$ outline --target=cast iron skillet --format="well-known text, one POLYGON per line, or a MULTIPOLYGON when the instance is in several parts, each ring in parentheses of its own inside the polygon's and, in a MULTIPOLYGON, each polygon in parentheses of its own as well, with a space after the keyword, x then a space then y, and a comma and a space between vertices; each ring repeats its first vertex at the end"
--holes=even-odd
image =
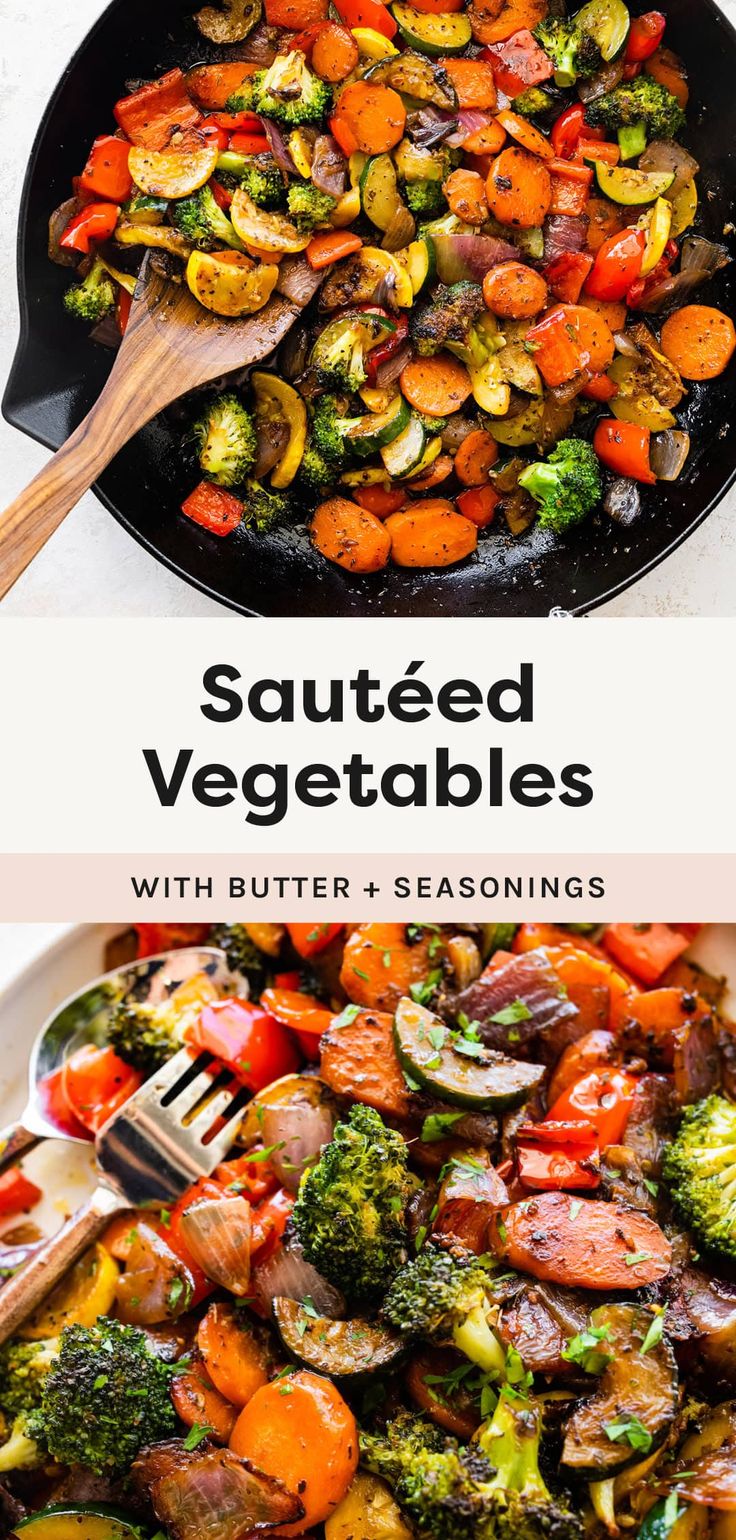
MULTIPOLYGON (((644 492, 644 514, 635 529, 624 534, 603 515, 587 521, 577 536, 561 544, 537 528, 516 540, 496 531, 481 540, 477 557, 444 572, 389 569, 375 578, 354 579, 312 552, 303 525, 260 540, 241 528, 225 541, 209 536, 177 512, 196 479, 194 462, 181 452, 181 415, 157 419, 128 445, 101 477, 97 490, 106 507, 143 546, 203 592, 248 615, 544 615, 557 608, 580 614, 618 593, 668 555, 707 515, 736 476, 736 370, 708 387, 692 387, 685 419, 695 446, 683 481, 644 492)), ((7 421, 53 449, 63 442, 95 399, 110 368, 110 353, 89 340, 83 328, 64 313, 60 298, 70 274, 47 261, 47 215, 69 194, 71 178, 82 167, 91 138, 111 125, 111 105, 124 92, 124 82, 223 54, 202 41, 191 18, 193 0, 113 0, 70 63, 45 113, 33 150, 22 199, 19 237, 20 341, 2 407, 7 421)), ((712 0, 667 0, 668 43, 685 57, 692 82, 688 145, 701 163, 699 232, 719 240, 730 217, 729 201, 736 134, 736 34, 712 0)), ((734 308, 729 269, 703 290, 704 302, 734 308)))

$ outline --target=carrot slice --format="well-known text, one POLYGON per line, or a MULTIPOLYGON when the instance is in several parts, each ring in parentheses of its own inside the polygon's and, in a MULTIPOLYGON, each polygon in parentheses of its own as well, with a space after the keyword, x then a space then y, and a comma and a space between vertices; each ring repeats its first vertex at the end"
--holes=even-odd
POLYGON ((218 111, 225 108, 228 100, 258 69, 259 65, 241 60, 198 65, 192 68, 186 76, 186 87, 200 106, 211 111, 218 111))
POLYGON ((354 500, 362 507, 379 518, 383 519, 403 506, 406 500, 406 492, 397 488, 385 488, 379 485, 375 485, 356 489, 354 493, 354 500))
POLYGON ((427 931, 411 943, 407 939, 405 926, 397 923, 385 924, 375 922, 358 925, 349 937, 344 950, 340 980, 342 987, 352 1002, 379 1011, 393 1011, 402 997, 410 994, 412 984, 420 984, 433 969, 441 963, 444 945, 435 933, 427 931))
POLYGON ((398 1061, 393 1041, 393 1014, 387 1011, 361 1010, 354 1020, 327 1032, 322 1038, 320 1046, 320 1078, 339 1096, 357 1100, 372 1107, 384 1117, 405 1121, 410 1117, 412 1106, 411 1097, 398 1061))
POLYGON ((349 230, 338 230, 336 231, 326 231, 313 237, 306 249, 307 260, 312 270, 319 271, 362 248, 362 238, 349 230))
POLYGON ((203 1357, 208 1375, 219 1394, 236 1407, 243 1407, 260 1387, 267 1382, 269 1365, 267 1356, 254 1332, 250 1331, 243 1312, 236 1312, 232 1306, 219 1302, 211 1305, 200 1323, 197 1334, 197 1343, 203 1357))
POLYGON ((604 320, 612 334, 623 329, 626 323, 627 315, 627 308, 624 302, 599 300, 588 295, 583 292, 578 303, 584 308, 590 310, 604 320))
POLYGON ((484 180, 478 172, 462 168, 458 168, 450 174, 442 187, 451 212, 462 222, 472 225, 480 225, 488 218, 488 208, 484 180))
MULTIPOLYGON (((358 80, 347 84, 340 94, 332 121, 336 126, 344 125, 357 150, 370 154, 387 152, 399 143, 405 131, 406 111, 399 93, 389 87, 358 80)), ((338 132, 338 141, 342 143, 338 132)))
POLYGON ((449 76, 454 86, 460 110, 494 110, 496 103, 496 89, 494 76, 490 62, 482 59, 446 58, 442 57, 439 62, 449 76))
POLYGON ((590 196, 585 207, 585 212, 588 219, 587 247, 589 251, 596 252, 612 236, 623 230, 625 219, 624 211, 607 200, 590 196))
POLYGON ((359 60, 359 52, 357 44, 348 28, 338 23, 328 22, 325 26, 321 27, 313 45, 311 61, 315 73, 326 82, 336 83, 345 79, 357 65, 359 60))
POLYGON ((702 305, 690 305, 677 310, 664 323, 661 334, 662 351, 686 380, 699 381, 715 379, 725 371, 736 350, 736 330, 729 316, 716 308, 702 305))
POLYGON ((441 454, 428 469, 419 476, 411 478, 411 491, 424 491, 429 490, 443 483, 453 471, 453 461, 451 455, 441 454))
POLYGON ((670 1269, 673 1248, 658 1225, 644 1214, 617 1203, 593 1199, 574 1199, 562 1192, 547 1192, 508 1207, 494 1215, 489 1226, 489 1239, 492 1251, 515 1269, 540 1279, 571 1287, 599 1290, 634 1290, 663 1278, 670 1269))
POLYGON ((646 72, 673 95, 684 110, 687 106, 689 99, 689 89, 684 65, 677 55, 667 48, 660 48, 646 61, 644 67, 646 72))
POLYGON ((219 1443, 227 1443, 237 1417, 237 1409, 207 1381, 204 1369, 201 1365, 188 1372, 178 1374, 173 1378, 171 1386, 171 1398, 178 1417, 188 1427, 208 1427, 219 1443))
POLYGON ((401 390, 408 402, 419 412, 438 417, 446 416, 460 409, 472 392, 470 377, 465 366, 450 354, 443 352, 434 356, 416 358, 403 369, 400 378, 401 390))
POLYGON ((469 15, 474 36, 477 41, 488 44, 505 40, 524 28, 532 32, 548 12, 548 0, 476 0, 470 7, 469 15))
POLYGON ((313 544, 329 560, 351 572, 358 573, 376 572, 385 567, 389 558, 391 546, 390 537, 381 521, 370 512, 345 498, 337 496, 319 505, 314 514, 310 531, 313 544))
POLYGON ((554 157, 554 149, 549 140, 535 127, 528 120, 508 109, 497 112, 496 120, 511 137, 523 148, 532 154, 544 159, 550 159, 554 157))
POLYGON ((489 173, 486 190, 490 211, 500 223, 522 228, 540 227, 549 210, 552 194, 552 185, 549 173, 541 160, 524 149, 512 146, 503 150, 494 162, 489 173))
POLYGON ((530 319, 543 310, 548 298, 547 284, 542 276, 521 262, 508 261, 488 270, 483 281, 483 298, 488 309, 498 316, 511 319, 530 319))
POLYGON ((298 1492, 305 1509, 303 1520, 279 1528, 280 1536, 301 1534, 330 1516, 347 1491, 357 1467, 359 1447, 358 1431, 354 1416, 336 1387, 328 1379, 301 1369, 284 1380, 276 1380, 260 1389, 239 1417, 230 1440, 230 1449, 265 1472, 281 1480, 289 1490, 298 1492))
POLYGON ((464 154, 473 156, 496 155, 502 148, 506 139, 506 133, 494 119, 492 122, 470 134, 463 142, 462 147, 464 154))
POLYGON ((442 499, 417 504, 390 516, 386 523, 391 536, 393 562, 402 567, 445 567, 463 559, 475 551, 477 544, 477 526, 442 499))
MULTIPOLYGON (((556 1065, 549 1084, 548 1099, 550 1107, 577 1081, 592 1071, 608 1067, 619 1062, 621 1056, 615 1035, 605 1027, 595 1027, 575 1042, 565 1048, 556 1065)), ((606 997, 605 1016, 608 1020, 608 991, 602 989, 601 994, 606 997)))
POLYGON ((495 440, 483 429, 476 429, 467 435, 457 450, 454 464, 457 477, 467 487, 479 486, 486 482, 490 470, 498 458, 498 450, 495 440))

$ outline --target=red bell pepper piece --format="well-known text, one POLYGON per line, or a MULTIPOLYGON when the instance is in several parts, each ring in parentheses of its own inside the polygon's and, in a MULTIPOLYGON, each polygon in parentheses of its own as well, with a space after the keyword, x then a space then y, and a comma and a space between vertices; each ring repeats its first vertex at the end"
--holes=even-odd
POLYGON ((460 494, 456 499, 457 508, 461 513, 479 528, 487 527, 493 520, 496 508, 501 499, 501 495, 492 485, 488 484, 477 487, 469 488, 460 494))
POLYGON ((125 140, 113 135, 106 135, 96 138, 92 146, 85 167, 79 179, 79 187, 97 198, 108 200, 116 204, 121 204, 131 195, 132 183, 128 163, 130 144, 125 140))
POLYGON ((646 236, 644 231, 634 227, 629 228, 608 238, 600 248, 596 255, 593 268, 586 284, 586 291, 591 297, 606 301, 618 301, 624 299, 631 286, 640 275, 646 244, 646 236))
POLYGON ((201 114, 188 95, 184 73, 176 67, 156 81, 147 84, 118 102, 114 108, 114 118, 134 145, 163 151, 169 144, 174 130, 198 126, 201 121, 201 114))
POLYGON ((639 980, 650 986, 656 985, 671 964, 687 949, 690 939, 668 924, 615 924, 607 927, 604 934, 603 943, 612 956, 639 980))
POLYGON ((369 28, 380 33, 390 40, 397 34, 397 24, 387 7, 378 0, 335 0, 335 8, 340 18, 348 28, 369 28))
POLYGON ((269 141, 262 129, 258 133, 249 131, 237 131, 231 134, 228 147, 231 151, 247 155, 254 155, 269 152, 269 141))
POLYGON ((231 1068, 242 1083, 255 1093, 274 1080, 294 1071, 299 1067, 299 1056, 288 1034, 268 1012, 252 1002, 228 997, 205 1006, 199 1017, 185 1032, 186 1041, 194 1047, 211 1053, 231 1068))
POLYGON ((543 269, 543 275, 553 295, 559 300, 565 303, 577 304, 584 285, 593 266, 594 259, 592 255, 580 252, 563 252, 543 269))
POLYGON ((647 298, 653 288, 669 275, 674 261, 680 252, 676 242, 673 240, 668 242, 662 257, 653 270, 643 278, 637 279, 631 286, 626 296, 627 307, 633 309, 640 308, 647 298))
POLYGON ((86 1043, 69 1056, 63 1065, 62 1076, 63 1094, 75 1117, 92 1133, 96 1133, 142 1084, 143 1076, 120 1058, 110 1047, 99 1048, 86 1043))
POLYGON ((215 124, 229 133, 236 131, 252 132, 262 134, 263 126, 260 117, 255 113, 249 111, 235 112, 218 111, 207 114, 206 122, 215 124))
POLYGON ((280 972, 274 975, 274 988, 280 990, 295 991, 299 991, 302 980, 299 970, 289 970, 291 971, 280 972))
POLYGON ((203 479, 181 506, 184 514, 210 532, 223 537, 231 533, 241 521, 245 505, 229 491, 203 479))
POLYGON ((596 374, 591 377, 580 393, 587 399, 603 403, 610 401, 618 394, 619 388, 606 374, 596 374))
POLYGON ((666 18, 662 12, 653 10, 645 13, 631 21, 627 42, 625 57, 627 63, 640 63, 651 57, 662 43, 666 25, 666 18))
POLYGON ((40 1106, 45 1118, 63 1133, 75 1138, 91 1139, 90 1133, 74 1114, 64 1092, 63 1075, 63 1066, 43 1078, 38 1084, 38 1094, 40 1106))
POLYGON ((330 23, 322 20, 313 23, 303 30, 299 32, 291 39, 290 48, 302 52, 309 61, 315 41, 322 30, 330 23))
POLYGON ((518 1136, 516 1150, 518 1175, 523 1185, 534 1191, 591 1190, 598 1187, 601 1180, 598 1145, 594 1134, 585 1142, 578 1138, 568 1142, 525 1140, 518 1136))
POLYGON ((133 927, 137 937, 137 946, 136 957, 140 959, 184 947, 196 947, 205 943, 212 927, 205 924, 165 924, 136 922, 133 927))
POLYGON ((614 419, 604 419, 597 425, 593 440, 593 447, 600 461, 617 476, 624 476, 652 486, 657 479, 651 469, 649 458, 651 433, 650 429, 614 419))
POLYGON ((219 207, 225 212, 229 212, 233 199, 233 193, 212 177, 209 184, 212 195, 219 207))
POLYGON ((631 1102, 637 1083, 636 1077, 614 1068, 592 1071, 575 1082, 557 1098, 547 1115, 552 1122, 586 1119, 591 1125, 602 1149, 621 1142, 631 1111, 631 1102))
POLYGON ((244 1196, 252 1203, 259 1203, 275 1191, 279 1184, 267 1160, 257 1160, 253 1158, 254 1151, 223 1163, 216 1167, 213 1177, 225 1189, 244 1196))
POLYGON ((596 141, 605 139, 605 129, 590 126, 585 120, 585 106, 581 103, 575 103, 565 109, 552 126, 550 140, 556 156, 565 160, 572 159, 577 155, 581 140, 596 141))
POLYGON ((672 927, 686 937, 689 943, 695 939, 703 927, 701 923, 684 923, 678 922, 672 927))
POLYGON ((555 69, 551 60, 538 44, 529 29, 521 28, 502 41, 490 44, 483 48, 480 57, 491 63, 497 88, 510 98, 514 98, 532 86, 536 86, 551 78, 555 69))
POLYGON ((576 334, 569 321, 567 312, 560 306, 549 312, 538 322, 526 332, 526 341, 533 344, 534 356, 546 383, 553 387, 563 384, 579 371, 582 365, 581 353, 576 334))
POLYGON ((208 143, 214 143, 220 152, 226 150, 230 143, 230 133, 216 122, 213 116, 207 116, 200 125, 198 131, 208 143))
POLYGON ((369 382, 374 382, 380 365, 390 358, 404 342, 408 334, 408 320, 403 313, 396 317, 395 330, 382 342, 369 352, 366 360, 367 374, 369 382))
POLYGON ((0 1216, 4 1217, 30 1210, 42 1197, 42 1190, 17 1168, 13 1167, 0 1175, 0 1216))
POLYGON ((576 161, 566 160, 559 160, 555 157, 546 162, 547 167, 551 174, 552 193, 549 213, 571 217, 578 217, 584 213, 589 197, 594 174, 592 168, 576 161))
POLYGON ((120 287, 116 296, 115 317, 116 323, 121 336, 124 336, 127 326, 132 306, 132 298, 126 289, 120 287))
POLYGON ((93 202, 85 205, 70 221, 60 239, 60 245, 66 249, 88 254, 92 243, 103 242, 111 237, 119 220, 121 210, 118 205, 107 202, 93 202))
POLYGON ((286 928, 294 948, 301 957, 310 958, 322 952, 343 931, 343 926, 340 922, 334 924, 318 922, 298 924, 287 924, 286 928))
POLYGON ((517 1131, 517 1139, 534 1140, 548 1143, 571 1144, 581 1144, 585 1145, 595 1142, 596 1130, 592 1122, 587 1118, 576 1118, 566 1121, 553 1120, 548 1116, 542 1123, 522 1124, 517 1131))
POLYGON ((251 1241, 251 1255, 259 1254, 259 1263, 267 1259, 276 1248, 283 1234, 295 1202, 295 1198, 282 1187, 256 1207, 252 1212, 251 1241))

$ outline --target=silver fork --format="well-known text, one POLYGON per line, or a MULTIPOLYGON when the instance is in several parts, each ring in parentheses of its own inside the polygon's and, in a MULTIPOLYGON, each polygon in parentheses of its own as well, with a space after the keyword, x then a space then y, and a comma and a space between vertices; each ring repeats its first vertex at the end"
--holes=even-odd
POLYGON ((101 1129, 95 1141, 98 1183, 90 1198, 0 1291, 0 1344, 9 1338, 42 1302, 62 1276, 94 1242, 115 1215, 134 1208, 164 1206, 177 1200, 196 1179, 209 1174, 226 1155, 238 1129, 239 1115, 250 1096, 208 1053, 195 1056, 183 1048, 141 1086, 101 1129))

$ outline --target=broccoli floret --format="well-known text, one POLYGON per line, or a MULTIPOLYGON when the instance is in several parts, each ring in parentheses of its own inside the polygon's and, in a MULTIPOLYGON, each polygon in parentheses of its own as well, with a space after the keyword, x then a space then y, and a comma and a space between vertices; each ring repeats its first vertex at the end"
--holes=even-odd
POLYGON ((290 501, 288 493, 276 491, 265 487, 258 481, 249 478, 246 484, 246 498, 245 519, 260 535, 285 522, 290 512, 290 501))
POLYGON ((298 478, 301 490, 309 497, 315 495, 319 496, 325 488, 332 484, 335 478, 335 465, 328 462, 317 446, 313 439, 309 439, 306 446, 299 469, 298 478))
POLYGON ((270 154, 265 152, 250 156, 232 151, 225 151, 219 156, 217 164, 218 176, 225 186, 241 186, 258 206, 268 211, 283 206, 285 187, 283 174, 270 154))
POLYGON ((307 1259, 351 1300, 371 1301, 381 1298, 395 1273, 406 1260, 408 1236, 404 1209, 417 1184, 408 1171, 408 1147, 400 1134, 386 1127, 378 1113, 365 1105, 353 1105, 346 1120, 337 1124, 332 1139, 317 1162, 302 1179, 292 1217, 296 1233, 307 1259))
POLYGON ((736 1106, 719 1095, 715 1094, 686 1108, 675 1141, 665 1149, 663 1170, 677 1208, 703 1245, 724 1256, 736 1258, 736 1106))
POLYGON ((448 1250, 429 1243, 401 1269, 390 1284, 381 1312, 389 1324, 407 1335, 450 1342, 487 1372, 504 1373, 505 1352, 488 1323, 489 1302, 488 1295, 489 1273, 474 1255, 458 1247, 448 1250))
POLYGON ((0 1408, 7 1435, 0 1444, 0 1473, 21 1469, 32 1469, 42 1464, 46 1454, 42 1420, 40 1413, 44 1384, 59 1351, 58 1338, 27 1342, 12 1338, 0 1348, 0 1408))
POLYGON ((632 81, 622 83, 612 91, 586 104, 586 118, 590 125, 615 130, 643 123, 648 138, 675 138, 686 122, 685 114, 674 96, 650 75, 643 73, 632 81))
POLYGON ((602 489, 600 466, 592 447, 585 440, 570 438, 561 441, 553 450, 546 461, 532 464, 518 477, 519 483, 540 503, 539 522, 541 526, 561 535, 585 518, 600 500, 602 489))
POLYGON ((311 181, 302 180, 297 182, 292 182, 288 189, 287 202, 288 212, 297 229, 304 234, 322 226, 329 226, 331 214, 336 206, 336 199, 316 188, 311 181))
POLYGON ((192 434, 198 449, 200 466, 207 477, 226 487, 234 487, 243 482, 254 464, 257 446, 255 428, 252 418, 234 393, 226 391, 215 398, 193 426, 192 434))
POLYGON ((210 939, 211 944, 219 947, 225 952, 229 968, 248 980, 253 997, 259 996, 269 981, 270 973, 265 956, 258 948, 243 924, 222 924, 213 926, 210 939))
POLYGON ((579 1540, 583 1526, 573 1513, 550 1494, 540 1474, 538 1461, 541 1421, 538 1405, 524 1397, 501 1390, 493 1417, 482 1425, 471 1446, 464 1449, 448 1438, 441 1446, 436 1433, 429 1438, 417 1419, 398 1418, 382 1435, 361 1434, 361 1460, 368 1468, 385 1477, 416 1530, 437 1540, 538 1540, 579 1540))
POLYGON ((466 363, 484 362, 488 349, 479 336, 476 323, 485 310, 481 287, 469 281, 460 281, 450 286, 439 285, 430 304, 411 311, 410 322, 411 336, 416 351, 422 356, 429 356, 445 349, 452 351, 466 363))
POLYGON ((559 97, 543 87, 530 87, 514 99, 514 111, 525 117, 543 116, 559 106, 559 97))
POLYGON ((101 260, 97 259, 93 264, 86 278, 67 289, 63 297, 64 306, 69 314, 82 321, 93 324, 98 322, 114 309, 116 300, 115 285, 101 260))
MULTIPOLYGON (((257 72, 252 81, 252 103, 245 110, 253 110, 292 127, 309 122, 320 122, 329 110, 332 98, 331 88, 310 70, 302 53, 296 50, 283 55, 277 55, 272 64, 265 70, 257 72)), ((228 103, 229 110, 243 110, 240 106, 234 108, 228 103)))
POLYGON ((441 215, 445 210, 447 205, 441 181, 436 180, 423 180, 406 183, 404 190, 405 200, 410 210, 419 217, 432 219, 441 215))
POLYGON ((334 318, 328 323, 315 342, 309 361, 316 371, 320 385, 329 389, 337 387, 355 394, 365 382, 367 377, 365 358, 366 351, 380 335, 380 323, 375 316, 368 314, 346 314, 334 318))
POLYGON ((330 465, 338 469, 344 464, 346 457, 346 449, 345 438, 351 428, 362 419, 358 416, 344 416, 344 403, 333 394, 328 392, 318 398, 314 408, 311 435, 315 450, 330 465))
POLYGON ((599 48, 591 34, 577 24, 575 18, 548 16, 534 30, 535 37, 555 65, 555 84, 562 88, 570 87, 577 79, 590 77, 600 68, 602 60, 599 48))
POLYGON ((178 1029, 182 1024, 167 1003, 156 1006, 141 1002, 123 1000, 116 1006, 111 1016, 107 1033, 107 1043, 123 1061, 137 1069, 147 1077, 161 1067, 183 1045, 178 1029))
POLYGON ((100 1475, 123 1475, 144 1445, 163 1440, 175 1431, 176 1419, 170 1396, 172 1368, 151 1352, 144 1331, 101 1316, 94 1326, 67 1326, 61 1334, 59 1354, 45 1381, 40 1411, 48 1451, 62 1464, 79 1464, 100 1475))
POLYGON ((172 223, 193 246, 201 250, 210 251, 222 244, 243 251, 243 245, 227 215, 218 205, 209 185, 205 185, 186 197, 172 202, 170 208, 172 223))

